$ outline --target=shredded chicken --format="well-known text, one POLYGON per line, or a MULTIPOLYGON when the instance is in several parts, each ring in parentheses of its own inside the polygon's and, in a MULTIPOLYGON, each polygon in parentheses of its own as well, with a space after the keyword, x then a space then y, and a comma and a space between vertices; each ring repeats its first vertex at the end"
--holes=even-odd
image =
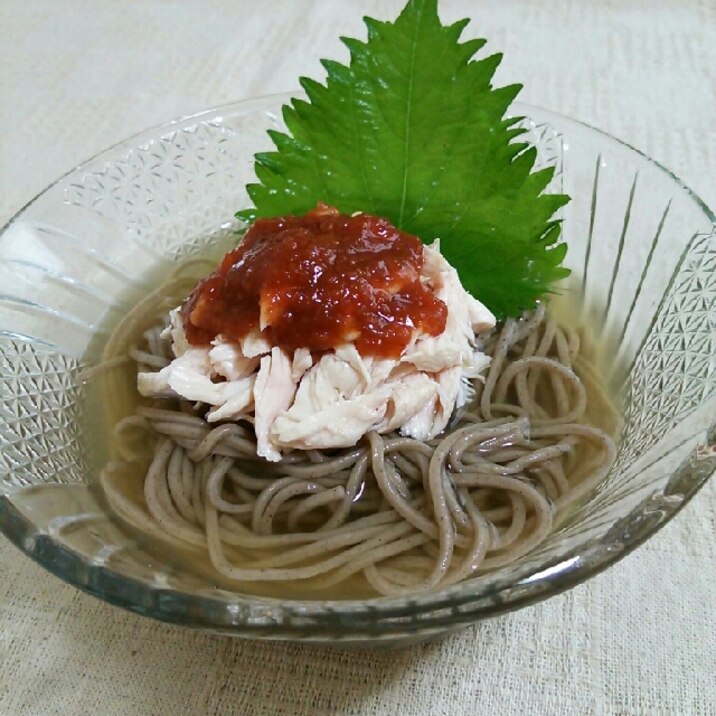
POLYGON ((278 347, 274 347, 269 355, 263 356, 253 389, 255 405, 254 425, 257 442, 257 454, 271 461, 276 461, 280 460, 281 455, 277 445, 272 442, 271 435, 275 420, 291 406, 296 392, 296 382, 293 378, 292 363, 288 355, 278 347))
POLYGON ((462 288, 456 271, 443 259, 437 242, 424 250, 423 280, 449 308, 445 330, 436 337, 417 333, 398 360, 364 357, 348 342, 314 362, 310 350, 301 347, 290 355, 281 348, 270 346, 257 330, 235 343, 218 336, 207 349, 190 346, 186 338, 178 309, 171 310, 169 326, 162 336, 171 340, 175 359, 158 372, 139 372, 138 385, 141 395, 157 397, 181 397, 209 405, 207 420, 212 422, 253 418, 259 456, 277 462, 285 449, 315 449, 352 446, 368 431, 388 432, 398 430, 404 435, 425 441, 444 430, 455 410, 465 404, 471 396, 469 380, 479 377, 490 362, 477 346, 475 336, 495 326, 495 316, 462 288))

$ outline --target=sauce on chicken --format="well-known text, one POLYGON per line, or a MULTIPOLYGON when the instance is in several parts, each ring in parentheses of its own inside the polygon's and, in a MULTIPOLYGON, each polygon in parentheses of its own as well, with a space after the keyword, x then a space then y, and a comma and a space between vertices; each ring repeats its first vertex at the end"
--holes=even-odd
POLYGON ((259 219, 250 227, 240 245, 225 256, 218 270, 198 284, 181 309, 187 340, 191 345, 206 345, 219 334, 236 342, 257 328, 270 344, 290 351, 303 347, 319 354, 351 341, 362 356, 399 358, 416 331, 436 337, 446 329, 447 307, 421 279, 424 257, 421 240, 396 228, 386 219, 362 213, 352 216, 339 213, 336 208, 320 205, 306 215, 259 219))

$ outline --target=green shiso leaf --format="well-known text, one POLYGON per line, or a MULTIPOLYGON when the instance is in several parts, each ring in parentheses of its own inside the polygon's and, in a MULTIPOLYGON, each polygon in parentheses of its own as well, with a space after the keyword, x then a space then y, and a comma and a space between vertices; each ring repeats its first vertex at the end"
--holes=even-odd
POLYGON ((307 78, 300 79, 309 101, 294 99, 282 111, 288 133, 268 132, 277 150, 255 155, 257 182, 246 187, 255 207, 236 213, 245 222, 261 217, 306 213, 322 201, 346 213, 361 211, 387 217, 397 226, 429 243, 440 237, 442 253, 458 271, 464 287, 502 318, 528 308, 569 271, 561 266, 567 247, 558 243, 560 225, 553 214, 568 201, 567 195, 541 194, 553 176, 551 168, 533 172, 536 150, 515 139, 522 133, 515 118, 506 119, 504 114, 522 86, 492 87, 492 77, 502 57, 498 54, 476 60, 472 57, 486 42, 482 40, 458 41, 467 20, 443 27, 438 17, 437 0, 410 0, 394 23, 366 18, 368 42, 342 38, 351 53, 348 67, 325 59, 326 85, 307 78))

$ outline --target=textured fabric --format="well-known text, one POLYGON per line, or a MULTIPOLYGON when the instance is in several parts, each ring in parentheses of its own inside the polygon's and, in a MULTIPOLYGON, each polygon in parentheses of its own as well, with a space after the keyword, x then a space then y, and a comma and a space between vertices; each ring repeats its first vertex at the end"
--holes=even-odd
MULTIPOLYGON (((443 641, 397 653, 342 652, 299 646, 243 642, 166 626, 121 611, 82 594, 41 570, 2 539, 0 546, 0 714, 292 714, 716 714, 716 571, 715 524, 716 484, 712 481, 675 521, 625 561, 578 588, 533 607, 477 625, 443 641)), ((294 89, 298 73, 321 77, 319 56, 346 57, 337 36, 362 34, 361 15, 394 16, 403 0, 169 1, 142 2, 1 0, 0 7, 0 223, 57 176, 94 153, 131 134, 180 115, 245 97, 294 89)), ((524 82, 523 100, 568 114, 616 135, 667 165, 713 207, 716 203, 716 4, 713 0, 503 0, 499 2, 442 1, 444 20, 471 15, 475 32, 490 39, 489 48, 506 52, 499 80, 524 82)))

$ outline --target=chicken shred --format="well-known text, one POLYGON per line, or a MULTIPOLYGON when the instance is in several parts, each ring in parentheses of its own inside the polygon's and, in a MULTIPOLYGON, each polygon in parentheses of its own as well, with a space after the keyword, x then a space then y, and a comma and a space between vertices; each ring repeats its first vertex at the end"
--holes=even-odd
POLYGON ((283 349, 273 347, 270 354, 261 358, 260 367, 253 388, 255 407, 255 414, 254 425, 257 443, 257 454, 271 461, 278 461, 282 457, 278 448, 272 441, 271 436, 272 428, 276 419, 290 407, 294 399, 297 384, 293 377, 292 360, 283 349))

